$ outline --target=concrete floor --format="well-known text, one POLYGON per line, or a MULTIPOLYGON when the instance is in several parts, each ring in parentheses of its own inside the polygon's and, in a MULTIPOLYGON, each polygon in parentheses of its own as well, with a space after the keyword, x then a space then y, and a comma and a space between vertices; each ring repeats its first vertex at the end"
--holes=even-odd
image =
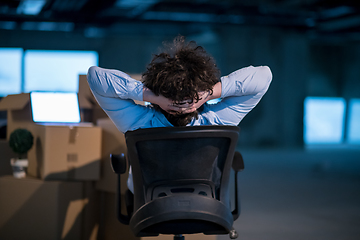
MULTIPOLYGON (((238 240, 333 240, 360 240, 360 149, 329 148, 327 149, 289 150, 241 150, 245 163, 245 169, 240 175, 242 213, 234 225, 239 235, 238 240)), ((227 235, 216 238, 220 240, 230 239, 227 235)))

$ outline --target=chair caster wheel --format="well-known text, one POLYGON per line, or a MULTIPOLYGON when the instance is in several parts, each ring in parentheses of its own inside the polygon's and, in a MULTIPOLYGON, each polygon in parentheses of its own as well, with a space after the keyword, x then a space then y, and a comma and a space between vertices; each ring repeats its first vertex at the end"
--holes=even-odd
POLYGON ((229 232, 229 237, 232 239, 236 239, 238 237, 238 233, 233 229, 229 232))

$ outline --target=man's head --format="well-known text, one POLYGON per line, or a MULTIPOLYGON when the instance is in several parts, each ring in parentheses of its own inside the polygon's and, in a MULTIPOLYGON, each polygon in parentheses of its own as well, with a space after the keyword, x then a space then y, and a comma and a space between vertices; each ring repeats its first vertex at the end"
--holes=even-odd
MULTIPOLYGON (((219 81, 220 73, 212 57, 208 55, 202 47, 193 42, 186 43, 184 37, 180 36, 174 39, 173 43, 169 45, 165 45, 166 49, 161 53, 154 56, 146 71, 143 75, 144 85, 151 90, 154 94, 163 96, 174 101, 174 103, 180 103, 186 100, 198 101, 201 97, 201 92, 208 92, 212 93, 213 86, 219 81)), ((178 126, 183 126, 190 122, 193 117, 197 117, 197 111, 188 114, 180 115, 174 115, 163 111, 165 115, 172 124, 178 126)))

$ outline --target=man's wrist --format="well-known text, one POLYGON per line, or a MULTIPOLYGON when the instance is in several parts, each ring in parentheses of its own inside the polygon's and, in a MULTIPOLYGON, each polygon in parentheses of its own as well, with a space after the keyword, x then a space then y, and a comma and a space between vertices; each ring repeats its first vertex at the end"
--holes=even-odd
POLYGON ((219 81, 219 82, 215 84, 213 88, 213 92, 212 95, 209 96, 210 99, 208 100, 216 99, 221 97, 222 87, 221 81, 219 81))
POLYGON ((151 90, 144 86, 143 89, 143 101, 150 102, 150 103, 154 103, 154 100, 156 96, 151 90))

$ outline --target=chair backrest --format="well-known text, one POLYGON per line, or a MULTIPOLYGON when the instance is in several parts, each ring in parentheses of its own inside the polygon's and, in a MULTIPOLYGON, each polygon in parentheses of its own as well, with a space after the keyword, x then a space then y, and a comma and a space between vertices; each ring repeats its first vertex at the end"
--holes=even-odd
POLYGON ((210 233, 215 232, 227 233, 233 222, 230 208, 229 185, 230 171, 239 133, 239 128, 235 126, 198 126, 194 127, 177 127, 141 129, 125 133, 128 151, 127 156, 132 169, 134 189, 134 214, 130 221, 130 226, 137 236, 155 235, 159 233, 177 234, 203 232, 210 233), (221 213, 212 213, 223 209, 221 213))

